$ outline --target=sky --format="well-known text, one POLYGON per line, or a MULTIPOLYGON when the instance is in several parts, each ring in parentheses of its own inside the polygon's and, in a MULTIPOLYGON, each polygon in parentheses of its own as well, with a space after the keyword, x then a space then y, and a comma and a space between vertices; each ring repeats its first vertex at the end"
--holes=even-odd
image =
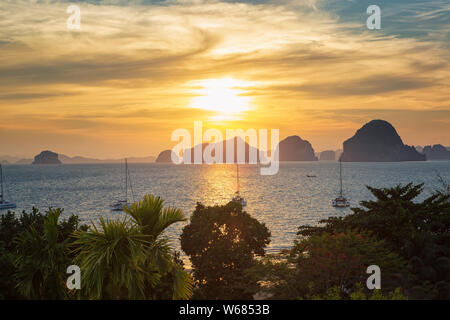
POLYGON ((411 145, 450 144, 450 1, 312 0, 236 1, 188 0, 148 1, 78 1, 0 0, 0 154, 28 157, 47 149, 64 154, 102 158, 157 155, 161 151, 177 144, 169 139, 175 129, 185 128, 193 132, 193 121, 203 121, 204 128, 231 129, 280 129, 280 138, 295 134, 311 142, 316 151, 341 149, 343 141, 351 137, 359 127, 373 119, 385 119, 395 127, 405 143, 411 145), (367 7, 373 3, 381 8, 381 30, 370 30, 366 27, 367 7), (81 30, 68 29, 66 22, 70 15, 65 11, 73 3, 81 9, 81 30))

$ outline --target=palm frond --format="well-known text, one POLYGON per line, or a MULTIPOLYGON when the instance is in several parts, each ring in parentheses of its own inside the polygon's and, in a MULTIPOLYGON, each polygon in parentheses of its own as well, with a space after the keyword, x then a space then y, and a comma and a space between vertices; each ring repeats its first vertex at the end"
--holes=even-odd
POLYGON ((190 274, 188 273, 179 266, 175 265, 172 271, 174 281, 173 284, 173 300, 188 300, 192 296, 193 284, 194 282, 190 274))
POLYGON ((184 221, 186 220, 181 210, 174 208, 164 208, 164 201, 160 197, 156 197, 152 195, 145 195, 143 200, 134 203, 129 207, 124 208, 124 210, 142 229, 145 234, 151 236, 155 239, 162 234, 165 229, 174 223, 184 221))

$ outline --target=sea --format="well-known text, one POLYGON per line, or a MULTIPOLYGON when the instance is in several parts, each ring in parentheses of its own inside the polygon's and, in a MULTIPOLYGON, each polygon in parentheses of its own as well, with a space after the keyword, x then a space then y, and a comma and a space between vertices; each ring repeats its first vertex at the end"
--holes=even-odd
MULTIPOLYGON (((271 242, 267 249, 270 254, 292 246, 298 227, 302 225, 317 225, 321 219, 333 216, 343 216, 352 212, 350 208, 332 208, 332 199, 339 194, 339 163, 335 161, 321 162, 282 162, 276 175, 262 176, 258 165, 239 165, 241 195, 248 201, 245 210, 268 227, 271 233, 271 242)), ((16 213, 20 213, 24 210, 30 212, 33 206, 43 211, 50 207, 64 208, 63 216, 78 215, 83 224, 97 224, 100 217, 107 219, 117 219, 125 217, 123 212, 110 212, 109 204, 125 196, 125 168, 123 164, 87 164, 69 165, 3 165, 6 199, 17 203, 16 213)), ((189 219, 198 201, 206 205, 225 204, 234 196, 236 188, 236 165, 178 165, 157 163, 139 164, 128 164, 132 191, 128 187, 128 196, 130 200, 139 200, 146 194, 161 196, 165 201, 165 205, 180 208, 189 219)), ((343 186, 344 194, 355 208, 360 206, 360 201, 374 199, 366 187, 391 187, 399 184, 416 183, 424 183, 424 192, 417 200, 423 199, 442 186, 438 175, 450 183, 450 161, 427 161, 423 162, 342 163, 343 186)), ((176 249, 180 250, 180 235, 187 222, 174 224, 167 230, 166 235, 176 249)))

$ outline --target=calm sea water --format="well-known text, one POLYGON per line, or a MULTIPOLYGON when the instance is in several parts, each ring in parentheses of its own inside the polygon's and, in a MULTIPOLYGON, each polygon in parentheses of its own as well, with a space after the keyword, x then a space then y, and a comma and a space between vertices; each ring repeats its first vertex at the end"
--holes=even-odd
MULTIPOLYGON (((261 176, 258 167, 253 165, 240 165, 241 191, 247 202, 246 210, 253 216, 267 225, 272 234, 272 239, 268 252, 274 252, 291 246, 298 226, 305 224, 314 225, 321 219, 331 216, 340 216, 350 213, 350 209, 336 209, 331 206, 331 199, 337 195, 339 188, 339 166, 337 162, 295 162, 281 163, 279 173, 273 176, 261 176), (317 178, 308 178, 306 174, 315 174, 317 178)), ((119 164, 97 164, 95 165, 52 165, 48 166, 12 165, 4 166, 4 173, 7 183, 6 193, 9 199, 18 203, 15 212, 28 211, 34 206, 41 209, 51 207, 63 207, 65 215, 77 214, 84 223, 96 222, 100 216, 107 218, 117 218, 124 214, 110 212, 109 204, 124 195, 124 166, 119 164)), ((129 167, 135 199, 140 199, 145 194, 150 193, 161 196, 167 204, 181 209, 189 217, 198 201, 208 205, 227 203, 233 195, 236 185, 235 166, 231 165, 177 165, 155 164, 130 164, 129 167)), ((344 192, 351 202, 352 206, 357 206, 359 201, 372 198, 365 186, 387 187, 410 182, 425 183, 423 198, 440 186, 437 173, 450 181, 450 161, 429 161, 425 162, 381 163, 343 163, 344 192)), ((176 248, 180 249, 179 238, 183 224, 179 223, 168 230, 168 234, 176 248)))

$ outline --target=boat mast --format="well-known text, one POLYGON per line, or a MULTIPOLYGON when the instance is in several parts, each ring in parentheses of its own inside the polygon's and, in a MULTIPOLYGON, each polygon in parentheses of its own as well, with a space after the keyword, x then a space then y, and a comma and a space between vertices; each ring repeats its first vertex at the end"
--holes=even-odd
POLYGON ((342 163, 341 159, 339 159, 340 167, 340 196, 342 197, 343 192, 342 191, 342 163))
POLYGON ((2 166, 0 163, 0 183, 1 187, 0 196, 0 203, 4 202, 3 201, 3 179, 2 166))
POLYGON ((235 193, 239 194, 240 189, 239 176, 239 166, 238 163, 236 167, 237 169, 237 192, 235 193))
POLYGON ((125 196, 126 194, 125 201, 127 204, 127 195, 128 179, 128 171, 127 164, 127 160, 125 157, 125 181, 126 189, 125 196))

